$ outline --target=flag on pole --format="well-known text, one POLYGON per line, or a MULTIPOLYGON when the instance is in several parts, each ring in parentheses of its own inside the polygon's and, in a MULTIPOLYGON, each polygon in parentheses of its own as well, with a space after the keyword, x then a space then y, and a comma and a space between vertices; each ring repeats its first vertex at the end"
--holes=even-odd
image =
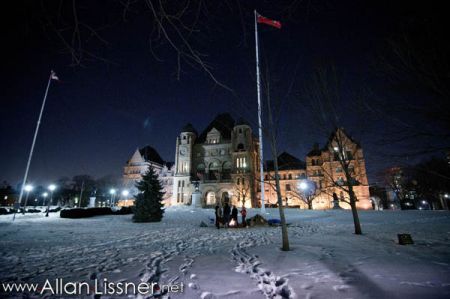
POLYGON ((58 81, 59 81, 59 79, 56 75, 56 74, 52 69, 51 74, 51 79, 58 81))
POLYGON ((278 21, 267 18, 258 14, 257 17, 257 22, 259 23, 263 23, 269 25, 278 29, 281 29, 281 23, 278 21))

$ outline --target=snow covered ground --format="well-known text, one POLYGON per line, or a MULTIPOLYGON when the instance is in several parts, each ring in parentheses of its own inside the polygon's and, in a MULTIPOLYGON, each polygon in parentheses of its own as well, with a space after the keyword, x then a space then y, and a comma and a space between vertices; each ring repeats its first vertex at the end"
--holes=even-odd
MULTIPOLYGON (((450 213, 442 211, 361 211, 360 215, 364 236, 354 235, 350 211, 323 211, 287 210, 291 251, 285 253, 279 249, 281 243, 280 228, 268 227, 217 230, 214 226, 199 227, 201 221, 208 223, 213 214, 213 210, 194 210, 184 207, 168 208, 162 223, 131 223, 131 215, 119 216, 104 216, 82 219, 61 219, 57 212, 46 218, 41 214, 18 215, 13 224, 11 215, 0 216, 0 282, 26 282, 41 283, 47 279, 61 278, 67 281, 91 281, 95 278, 111 281, 158 281, 162 283, 184 284, 184 292, 180 294, 172 293, 171 298, 450 298, 450 213), (414 245, 402 246, 397 244, 397 233, 412 233, 414 245)), ((271 216, 276 217, 277 209, 270 209, 271 216)), ((250 210, 249 216, 258 211, 250 210)))

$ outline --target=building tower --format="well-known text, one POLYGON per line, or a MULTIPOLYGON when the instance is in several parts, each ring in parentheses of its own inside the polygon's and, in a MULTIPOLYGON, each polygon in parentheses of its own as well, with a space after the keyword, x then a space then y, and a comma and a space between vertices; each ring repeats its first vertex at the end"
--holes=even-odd
POLYGON ((192 190, 190 182, 192 171, 192 159, 193 147, 197 134, 193 126, 189 123, 183 128, 179 138, 178 136, 176 142, 175 165, 173 184, 173 194, 172 203, 173 205, 182 204, 188 204, 190 201, 192 190))
POLYGON ((244 199, 247 207, 257 207, 255 179, 259 172, 258 161, 257 143, 253 136, 251 127, 244 120, 240 119, 233 128, 232 135, 232 159, 233 163, 232 172, 232 178, 236 185, 235 190, 235 197, 238 197, 240 202, 239 207, 242 203, 244 199))

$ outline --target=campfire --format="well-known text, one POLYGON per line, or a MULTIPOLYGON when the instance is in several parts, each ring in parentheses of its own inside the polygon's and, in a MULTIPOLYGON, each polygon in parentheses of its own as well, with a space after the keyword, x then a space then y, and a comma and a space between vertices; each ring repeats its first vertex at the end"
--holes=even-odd
POLYGON ((229 227, 235 227, 237 223, 236 222, 234 219, 230 219, 232 220, 229 222, 229 227))

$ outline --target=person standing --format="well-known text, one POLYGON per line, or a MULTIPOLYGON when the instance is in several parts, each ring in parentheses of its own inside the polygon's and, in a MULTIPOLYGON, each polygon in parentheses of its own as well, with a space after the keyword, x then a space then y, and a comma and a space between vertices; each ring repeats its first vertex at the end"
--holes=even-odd
POLYGON ((229 205, 227 204, 229 203, 225 203, 223 210, 223 215, 224 223, 225 227, 227 227, 229 226, 230 216, 231 210, 229 205))
POLYGON ((234 204, 232 209, 231 216, 231 220, 232 218, 235 222, 235 226, 237 227, 238 225, 238 211, 235 205, 234 204))
POLYGON ((222 216, 222 213, 221 208, 217 205, 216 204, 215 211, 215 222, 217 229, 220 229, 220 223, 222 219, 221 220, 222 216))
POLYGON ((247 212, 245 206, 242 206, 242 208, 240 212, 241 213, 242 221, 243 226, 245 227, 247 226, 246 223, 246 218, 247 212))

